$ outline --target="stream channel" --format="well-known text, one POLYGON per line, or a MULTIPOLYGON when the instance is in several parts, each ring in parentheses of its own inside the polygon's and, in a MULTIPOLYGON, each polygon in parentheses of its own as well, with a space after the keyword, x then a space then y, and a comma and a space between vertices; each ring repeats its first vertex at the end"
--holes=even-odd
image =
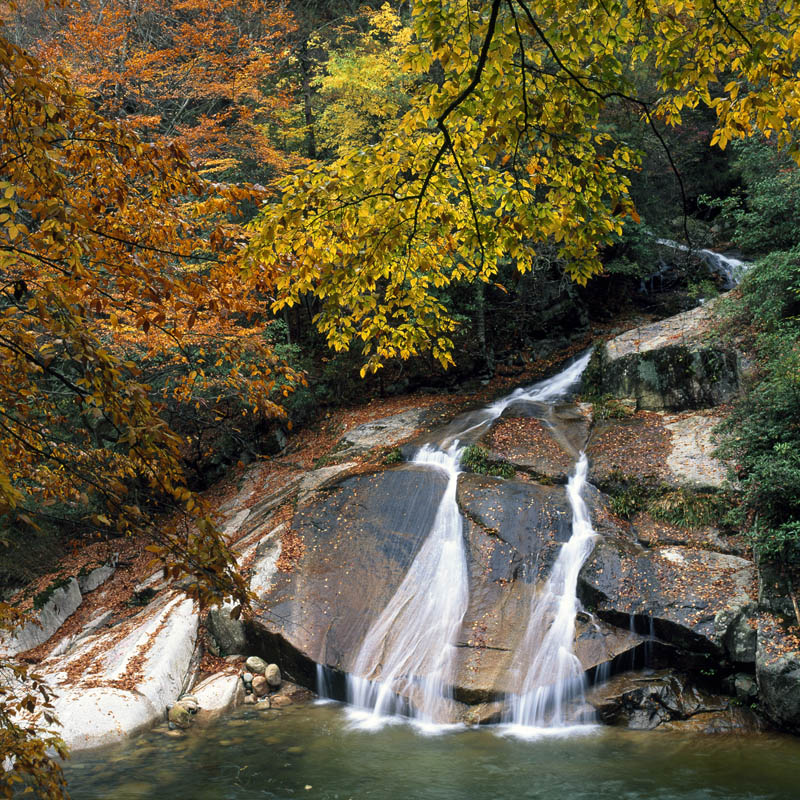
POLYGON ((117 747, 77 755, 65 768, 73 798, 288 798, 292 797, 357 798, 639 798, 651 800, 775 798, 800 798, 800 741, 780 736, 696 736, 668 732, 646 733, 598 727, 584 700, 584 672, 573 650, 576 613, 580 610, 576 592, 578 574, 596 539, 583 497, 588 462, 579 445, 565 491, 572 514, 571 535, 562 543, 548 576, 532 594, 524 633, 509 665, 509 686, 500 724, 473 728, 451 723, 458 637, 469 602, 469 579, 456 489, 463 448, 478 439, 509 406, 531 405, 542 420, 576 388, 591 355, 587 352, 556 376, 513 393, 480 410, 469 412, 415 445, 409 464, 446 482, 428 530, 397 589, 366 630, 346 676, 345 703, 317 703, 272 712, 243 708, 210 726, 176 739, 154 731, 117 747))

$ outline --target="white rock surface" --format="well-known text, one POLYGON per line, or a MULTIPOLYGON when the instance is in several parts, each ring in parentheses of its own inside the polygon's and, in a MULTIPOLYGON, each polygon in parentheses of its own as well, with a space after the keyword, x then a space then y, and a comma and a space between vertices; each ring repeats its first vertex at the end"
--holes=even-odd
POLYGON ((41 609, 32 613, 34 618, 17 632, 16 636, 6 635, 0 638, 0 655, 9 656, 31 649, 48 640, 77 609, 82 601, 82 597, 78 582, 75 578, 71 578, 65 585, 55 590, 41 609))
POLYGON ((147 698, 139 694, 111 687, 77 688, 66 691, 54 701, 54 710, 62 726, 59 733, 70 748, 74 751, 98 747, 115 743, 149 726, 164 716, 164 710, 157 710, 147 698))
POLYGON ((113 575, 116 568, 112 562, 98 567, 84 575, 79 575, 77 578, 80 590, 84 594, 93 591, 101 585, 113 575))
POLYGON ((342 441, 355 447, 370 449, 377 447, 392 446, 413 435, 419 426, 425 412, 418 409, 412 409, 397 414, 360 425, 344 434, 342 441))
POLYGON ((677 483, 697 488, 722 488, 726 479, 726 466, 712 455, 715 445, 712 436, 713 429, 721 420, 720 416, 698 413, 689 415, 664 415, 664 424, 671 434, 671 450, 667 458, 667 465, 677 483))
POLYGON ((210 677, 194 687, 191 694, 197 698, 199 706, 198 717, 200 721, 211 719, 238 705, 244 697, 244 688, 238 674, 219 674, 210 677))
POLYGON ((611 361, 633 353, 642 353, 673 345, 693 345, 708 333, 710 327, 715 318, 716 302, 710 302, 685 312, 653 323, 629 330, 606 343, 606 354, 611 361))
POLYGON ((193 601, 177 596, 166 603, 158 614, 151 617, 145 624, 136 626, 128 636, 110 650, 103 660, 107 678, 113 680, 123 677, 128 670, 131 660, 143 653, 147 654, 141 669, 142 677, 137 683, 137 689, 162 711, 177 699, 183 689, 197 637, 198 618, 193 601))
POLYGON ((312 496, 321 486, 341 473, 356 466, 355 462, 348 462, 321 468, 310 472, 305 475, 300 482, 297 504, 300 505, 309 500, 312 496))
POLYGON ((68 654, 77 643, 84 639, 109 622, 113 617, 113 612, 106 609, 100 609, 84 626, 81 630, 71 636, 62 639, 50 653, 50 657, 60 656, 68 654))
POLYGON ((154 602, 135 616, 116 626, 82 637, 65 655, 53 656, 42 662, 40 671, 48 676, 57 698, 55 707, 62 726, 61 735, 70 747, 77 750, 105 745, 119 740, 163 719, 167 707, 178 699, 186 683, 198 632, 198 616, 194 602, 174 593, 160 602, 154 602), (77 680, 69 676, 79 666, 81 675, 77 680))
POLYGON ((256 551, 256 556, 251 567, 250 589, 259 597, 264 596, 271 587, 277 571, 277 563, 281 550, 281 534, 289 527, 287 523, 281 523, 262 540, 256 551))
POLYGON ((234 515, 233 518, 226 522, 222 532, 225 537, 230 537, 237 533, 241 526, 250 515, 251 511, 249 508, 244 508, 234 515))

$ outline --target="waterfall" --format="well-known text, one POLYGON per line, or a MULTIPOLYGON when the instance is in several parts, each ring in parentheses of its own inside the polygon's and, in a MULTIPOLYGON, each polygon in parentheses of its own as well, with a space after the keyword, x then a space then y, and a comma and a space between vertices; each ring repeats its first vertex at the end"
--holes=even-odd
POLYGON ((725 282, 723 288, 727 290, 732 288, 738 284, 744 274, 751 265, 747 262, 706 249, 699 249, 695 250, 677 242, 666 239, 657 239, 657 244, 683 252, 691 252, 695 253, 704 260, 711 274, 718 274, 722 276, 725 282))
POLYGON ((567 495, 572 511, 572 533, 570 539, 563 544, 544 588, 533 598, 525 637, 515 656, 514 668, 518 675, 524 675, 520 692, 511 699, 507 721, 517 728, 564 728, 569 722, 568 710, 574 701, 583 699, 585 680, 581 663, 573 651, 573 644, 578 603, 576 592, 579 572, 593 548, 596 534, 592 528, 588 509, 582 495, 587 482, 588 460, 583 451, 567 484, 567 495))
POLYGON ((427 723, 441 723, 448 719, 447 709, 455 663, 455 642, 468 602, 468 573, 462 534, 462 520, 456 501, 457 476, 461 451, 455 441, 447 451, 426 444, 415 456, 413 463, 445 471, 448 481, 429 534, 398 589, 365 637, 347 684, 348 703, 364 713, 354 716, 364 727, 374 727, 387 715, 407 712, 411 717, 427 723))
MULTIPOLYGON (((384 724, 390 715, 408 716, 422 724, 440 724, 452 718, 450 707, 456 662, 456 641, 468 604, 468 574, 461 516, 456 499, 459 464, 463 448, 458 443, 466 434, 477 432, 499 417, 511 403, 556 401, 575 387, 592 354, 588 352, 559 374, 525 389, 519 389, 481 410, 465 416, 462 423, 437 444, 426 444, 416 454, 412 463, 423 467, 445 471, 448 481, 430 531, 401 584, 380 615, 367 632, 347 680, 347 698, 353 720, 361 727, 374 728, 384 724)), ((575 609, 574 591, 579 563, 572 578, 572 565, 562 567, 563 578, 554 574, 565 553, 559 560, 549 583, 560 596, 565 595, 567 586, 572 586, 572 606, 565 601, 562 614, 558 618, 558 627, 568 631, 569 645, 559 632, 558 639, 571 656, 575 609), (571 620, 566 618, 571 607, 571 620)), ((573 537, 561 551, 578 548, 577 530, 589 532, 584 538, 591 540, 592 532, 580 493, 586 477, 586 460, 584 455, 578 470, 570 482, 570 498, 574 505, 573 537)))

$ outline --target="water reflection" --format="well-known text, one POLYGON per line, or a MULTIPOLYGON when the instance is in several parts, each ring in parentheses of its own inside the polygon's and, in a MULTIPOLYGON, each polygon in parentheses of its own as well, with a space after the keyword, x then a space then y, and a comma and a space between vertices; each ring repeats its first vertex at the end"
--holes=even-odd
POLYGON ((326 800, 395 800, 486 800, 497 798, 532 798, 546 800, 797 800, 800 783, 800 741, 787 736, 696 736, 597 729, 592 735, 525 741, 497 736, 492 729, 466 729, 436 737, 421 736, 411 725, 399 724, 372 733, 349 728, 342 705, 331 704, 295 707, 280 711, 242 710, 208 728, 194 730, 177 739, 155 731, 115 748, 79 755, 66 767, 73 800, 125 800, 170 797, 192 800, 253 800, 257 798, 322 798, 326 800))

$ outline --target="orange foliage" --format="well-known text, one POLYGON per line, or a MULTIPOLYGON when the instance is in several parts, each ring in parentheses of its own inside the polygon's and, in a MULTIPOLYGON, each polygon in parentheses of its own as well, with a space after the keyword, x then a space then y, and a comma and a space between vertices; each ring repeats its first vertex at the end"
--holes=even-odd
POLYGON ((250 160, 282 172, 291 165, 291 157, 270 146, 269 129, 277 123, 276 114, 287 106, 288 98, 274 87, 276 73, 286 55, 287 38, 295 28, 290 11, 274 0, 80 0, 55 27, 57 31, 39 40, 37 50, 50 65, 66 65, 74 82, 94 99, 102 112, 127 119, 147 138, 178 138, 202 168, 214 173, 250 160))
POLYGON ((233 595, 245 601, 246 590, 231 556, 198 498, 186 488, 181 458, 186 441, 165 423, 162 413, 166 393, 174 393, 181 402, 225 402, 225 394, 238 398, 244 412, 273 417, 282 413, 279 402, 299 377, 276 359, 260 328, 241 324, 258 308, 254 287, 242 283, 236 260, 246 237, 241 226, 232 221, 242 203, 261 202, 261 191, 202 180, 179 144, 148 144, 122 123, 101 117, 64 79, 45 74, 36 60, 0 37, 0 319, 0 521, 5 525, 36 525, 58 513, 68 513, 85 530, 146 531, 155 537, 154 553, 169 563, 171 574, 192 576, 191 591, 204 603, 233 595), (128 356, 131 335, 161 357, 161 366, 180 365, 156 390, 128 356), (162 502, 161 510, 180 509, 185 515, 168 524, 137 498, 136 487, 144 486, 162 502), (218 396, 207 397, 210 381, 218 396))

